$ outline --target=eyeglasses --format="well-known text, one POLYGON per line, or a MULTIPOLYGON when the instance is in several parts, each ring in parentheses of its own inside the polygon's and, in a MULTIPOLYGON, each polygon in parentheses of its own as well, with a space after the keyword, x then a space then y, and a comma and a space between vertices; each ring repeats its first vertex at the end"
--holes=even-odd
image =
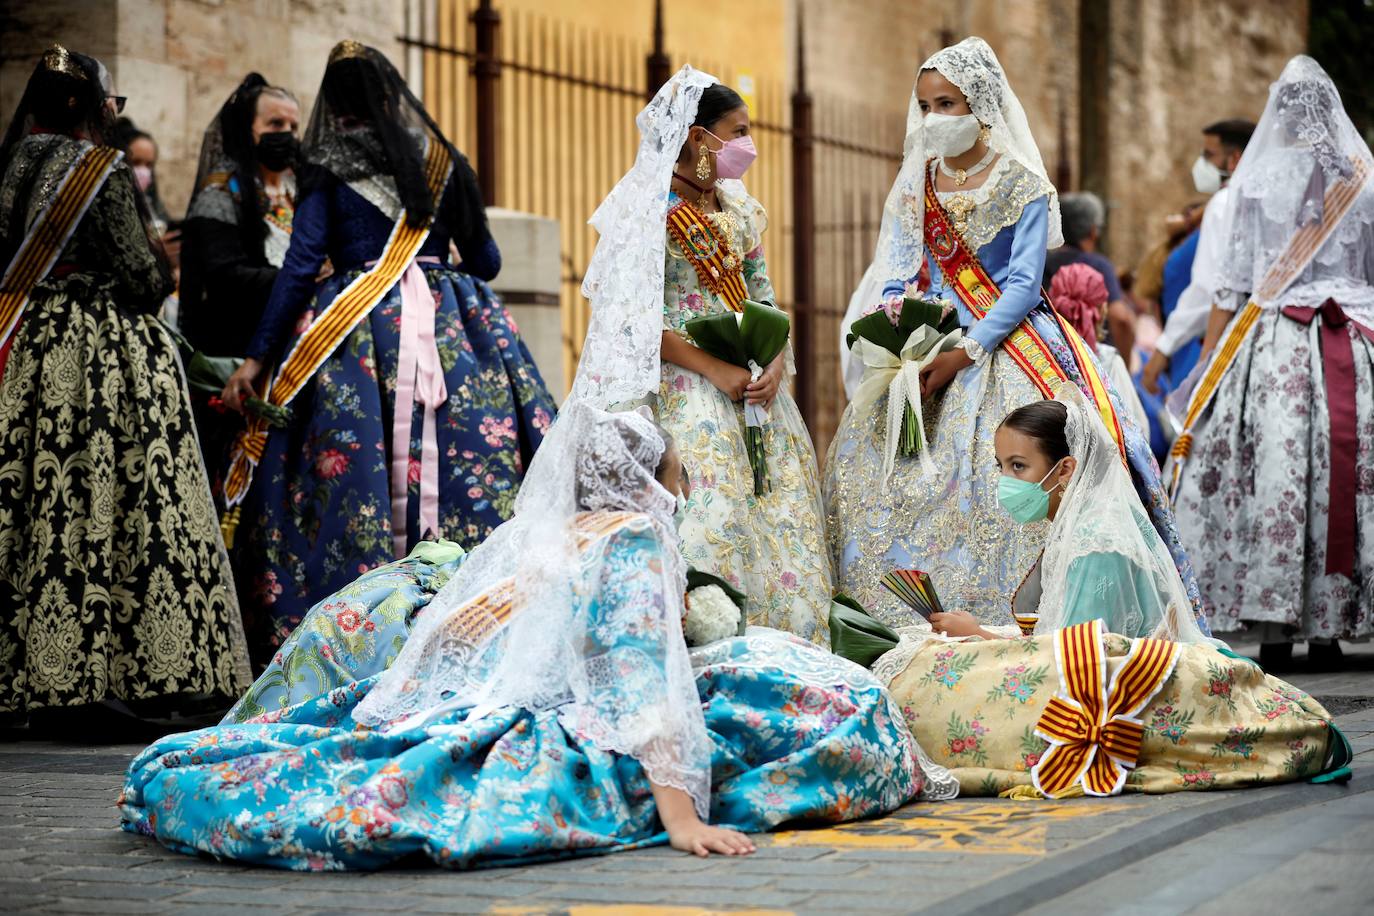
POLYGON ((122 114, 125 108, 127 101, 127 97, 123 96, 111 95, 113 96, 107 96, 107 99, 113 100, 115 104, 115 110, 117 114, 122 114))

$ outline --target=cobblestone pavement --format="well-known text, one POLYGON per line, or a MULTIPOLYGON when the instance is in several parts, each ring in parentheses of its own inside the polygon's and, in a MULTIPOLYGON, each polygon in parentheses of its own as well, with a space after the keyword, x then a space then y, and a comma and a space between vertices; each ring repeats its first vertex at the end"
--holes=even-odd
POLYGON ((415 912, 532 914, 549 912, 676 913, 751 911, 813 913, 864 912, 1013 913, 1183 913, 1367 912, 1374 889, 1374 661, 1374 647, 1356 653, 1344 674, 1290 675, 1291 680, 1329 704, 1357 750, 1355 777, 1347 786, 1297 784, 1244 791, 1031 802, 980 799, 909 805, 887 818, 823 829, 785 832, 761 838, 759 852, 750 858, 697 860, 664 848, 467 874, 425 869, 326 875, 286 873, 184 857, 119 830, 113 806, 124 768, 142 744, 54 743, 11 735, 0 751, 0 911, 87 913, 415 912))

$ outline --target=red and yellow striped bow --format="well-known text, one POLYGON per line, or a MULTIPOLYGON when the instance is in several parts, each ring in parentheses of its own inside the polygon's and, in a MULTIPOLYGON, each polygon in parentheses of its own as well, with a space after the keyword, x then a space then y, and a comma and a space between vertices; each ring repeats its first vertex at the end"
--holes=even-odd
POLYGON ((1032 771, 1033 785, 1046 797, 1057 797, 1080 782, 1086 795, 1107 796, 1121 792, 1128 770, 1135 767, 1143 739, 1143 726, 1137 716, 1165 683, 1175 667, 1179 646, 1172 641, 1138 638, 1108 686, 1101 619, 1060 630, 1056 635, 1056 662, 1060 673, 1061 689, 1050 701, 1037 723, 1036 733, 1052 745, 1032 771))

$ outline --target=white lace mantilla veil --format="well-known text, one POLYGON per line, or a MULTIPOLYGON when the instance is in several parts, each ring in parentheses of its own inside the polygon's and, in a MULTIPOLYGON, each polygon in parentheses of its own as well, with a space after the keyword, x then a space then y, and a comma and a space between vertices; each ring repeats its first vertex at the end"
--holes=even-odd
MULTIPOLYGON (((1153 626, 1151 635, 1185 643, 1214 643, 1202 633, 1194 617, 1192 606, 1174 561, 1143 508, 1114 441, 1095 408, 1090 406, 1075 385, 1062 385, 1055 398, 1067 407, 1066 439, 1076 466, 1051 526, 1041 562, 1041 596, 1036 633, 1049 633, 1064 628, 1069 569, 1075 560, 1094 554, 1117 554, 1138 569, 1148 573, 1153 590, 1164 599, 1165 615, 1153 626)), ((1122 601, 1116 618, 1126 625, 1120 628, 1141 633, 1151 622, 1145 619, 1147 610, 1130 604, 1136 599, 1133 589, 1125 588, 1112 600, 1122 601)))
MULTIPOLYGON (((924 220, 924 165, 932 156, 924 143, 924 122, 914 82, 908 108, 902 165, 884 206, 874 257, 853 294, 840 327, 839 342, 846 394, 851 398, 863 375, 862 363, 851 359, 845 340, 852 322, 881 302, 884 285, 892 279, 915 277, 923 259, 924 220)), ((1043 180, 1049 194, 1048 249, 1063 245, 1058 197, 1046 171, 1023 108, 1010 86, 996 54, 983 38, 973 36, 935 53, 917 69, 917 80, 922 71, 935 69, 961 90, 978 120, 990 129, 989 145, 999 154, 1014 160, 1043 180)))
POLYGON ((1260 306, 1318 306, 1331 297, 1360 321, 1374 320, 1374 286, 1369 282, 1374 271, 1374 156, 1346 113, 1334 83, 1314 59, 1301 54, 1290 60, 1270 89, 1267 104, 1232 180, 1224 221, 1228 250, 1219 265, 1218 294, 1244 306, 1244 294, 1254 294, 1260 306), (1267 301, 1260 301, 1261 279, 1299 229, 1322 218, 1324 196, 1333 182, 1356 175, 1357 170, 1364 173, 1363 189, 1338 226, 1287 290, 1273 291, 1267 301))

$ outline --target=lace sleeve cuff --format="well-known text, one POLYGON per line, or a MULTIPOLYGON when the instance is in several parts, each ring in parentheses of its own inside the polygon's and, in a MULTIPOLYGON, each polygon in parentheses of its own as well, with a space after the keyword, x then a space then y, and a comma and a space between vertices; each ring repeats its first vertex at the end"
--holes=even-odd
POLYGON ((964 336, 957 345, 959 348, 963 349, 974 364, 980 364, 987 358, 988 352, 978 341, 969 336, 964 336))

